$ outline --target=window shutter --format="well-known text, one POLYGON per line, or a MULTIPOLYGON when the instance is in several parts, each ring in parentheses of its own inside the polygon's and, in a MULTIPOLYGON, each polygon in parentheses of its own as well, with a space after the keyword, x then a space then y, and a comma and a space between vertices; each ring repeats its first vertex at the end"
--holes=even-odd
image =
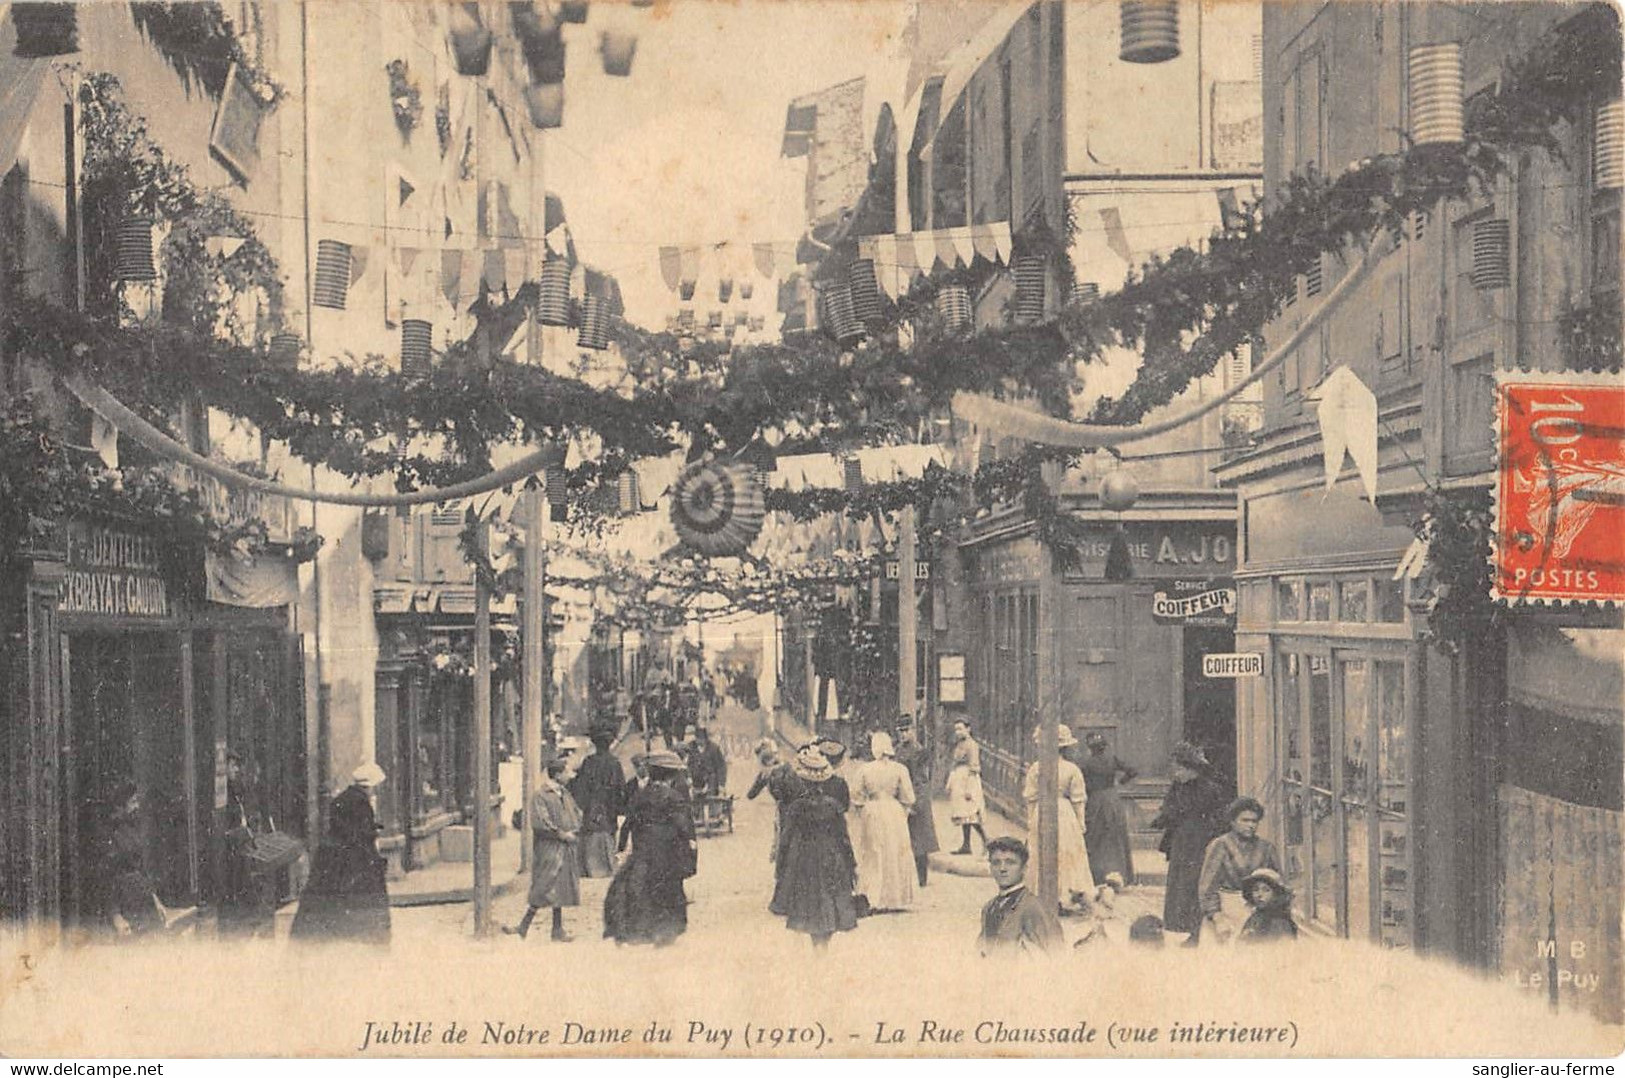
POLYGON ((1472 262, 1471 279, 1474 286, 1481 290, 1494 290, 1510 285, 1510 235, 1509 222, 1505 219, 1494 218, 1475 222, 1472 235, 1472 262))
POLYGON ((1304 296, 1311 298, 1321 295, 1323 283, 1323 268, 1324 256, 1319 256, 1304 276, 1304 296))

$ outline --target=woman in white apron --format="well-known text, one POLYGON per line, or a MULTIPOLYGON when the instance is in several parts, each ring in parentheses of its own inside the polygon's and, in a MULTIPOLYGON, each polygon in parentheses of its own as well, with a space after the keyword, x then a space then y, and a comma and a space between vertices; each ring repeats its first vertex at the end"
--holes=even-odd
POLYGON ((981 839, 985 850, 987 838, 982 825, 985 803, 982 786, 980 762, 980 747, 971 735, 969 721, 959 720, 954 723, 951 767, 946 786, 951 820, 962 829, 963 838, 961 846, 953 852, 957 855, 971 854, 970 838, 973 830, 981 839))
MULTIPOLYGON (((1059 891, 1063 906, 1070 902, 1087 909, 1096 895, 1096 887, 1089 864, 1085 842, 1086 785, 1081 772, 1075 763, 1063 756, 1057 761, 1057 856, 1059 891)), ((1039 763, 1035 761, 1028 767, 1023 788, 1023 797, 1027 805, 1029 848, 1038 850, 1039 782, 1039 763)), ((1078 744, 1067 725, 1058 726, 1058 748, 1063 751, 1078 744)), ((1039 742, 1040 731, 1034 730, 1034 741, 1039 742)))

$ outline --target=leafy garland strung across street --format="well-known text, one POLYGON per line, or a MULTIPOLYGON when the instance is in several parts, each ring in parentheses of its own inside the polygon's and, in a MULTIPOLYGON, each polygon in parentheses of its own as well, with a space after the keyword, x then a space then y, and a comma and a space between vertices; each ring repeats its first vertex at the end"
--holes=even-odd
MULTIPOLYGON (((1296 176, 1264 215, 1258 205, 1233 218, 1199 251, 1187 247, 1149 263, 1118 292, 1066 306, 1052 326, 990 328, 963 340, 949 333, 912 299, 894 309, 894 318, 917 320, 912 348, 899 342, 895 322, 874 332, 866 346, 846 352, 817 334, 738 350, 704 364, 674 335, 622 331, 617 342, 633 371, 672 371, 619 394, 502 359, 481 367, 468 346, 452 349, 444 364, 425 377, 407 377, 377 364, 361 369, 280 371, 262 350, 219 343, 203 325, 132 330, 37 306, 11 314, 11 344, 64 370, 86 369, 146 415, 166 412, 178 386, 201 392, 207 402, 252 422, 302 458, 353 477, 394 473, 402 484, 443 484, 487 471, 489 444, 591 431, 602 440, 606 457, 588 483, 617 474, 629 460, 687 447, 692 454, 742 451, 770 427, 798 426, 810 436, 780 449, 839 448, 902 438, 945 409, 954 392, 963 390, 1034 399, 1053 415, 1068 416, 1078 367, 1114 347, 1139 348, 1146 357, 1136 380, 1124 394, 1095 408, 1096 421, 1129 424, 1168 402, 1235 348, 1254 341, 1293 290, 1296 275, 1382 228, 1400 234, 1410 216, 1486 188, 1525 152, 1560 153, 1556 127, 1586 101, 1617 90, 1620 79, 1618 17, 1607 5, 1595 5, 1547 33, 1508 69, 1497 87, 1468 101, 1464 144, 1425 147, 1361 161, 1336 177, 1296 176), (444 453, 393 453, 404 422, 409 436, 441 440, 444 453)), ((1019 496, 1047 539, 1064 548, 1071 526, 1037 478, 1043 450, 1016 457, 1019 496)), ((1607 338, 1612 325, 1585 333, 1607 338)), ((835 499, 817 496, 826 512, 835 499)))
MULTIPOLYGON (((219 2, 188 0, 181 2, 152 2, 137 0, 129 5, 136 28, 153 45, 181 78, 185 87, 199 86, 213 99, 221 98, 233 63, 237 65, 239 77, 267 108, 276 105, 287 93, 277 80, 247 53, 236 27, 219 2)), ((255 25, 249 28, 258 42, 261 31, 258 5, 244 5, 255 25)))

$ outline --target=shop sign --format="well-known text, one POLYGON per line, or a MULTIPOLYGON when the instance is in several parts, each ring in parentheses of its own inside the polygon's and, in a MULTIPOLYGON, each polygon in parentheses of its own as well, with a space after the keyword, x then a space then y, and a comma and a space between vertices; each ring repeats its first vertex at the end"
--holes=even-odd
POLYGON ((1204 578, 1200 579, 1175 579, 1158 588, 1152 598, 1153 619, 1160 624, 1175 624, 1196 627, 1229 627, 1234 625, 1236 605, 1236 592, 1232 578, 1204 578))
POLYGON ((1213 653, 1202 656, 1202 668, 1203 676, 1209 678, 1241 678, 1260 677, 1263 672, 1263 657, 1261 653, 1213 653))
POLYGON ((978 556, 973 578, 975 583, 994 584, 1036 581, 1042 574, 1045 555, 1040 544, 1032 538, 1022 538, 1010 543, 984 550, 978 556))
MULTIPOLYGON (((930 562, 926 560, 917 560, 915 566, 915 579, 921 581, 930 579, 930 562)), ((885 568, 885 576, 887 580, 895 581, 900 579, 900 564, 896 559, 887 561, 885 568)))
MULTIPOLYGON (((1169 523, 1131 522, 1124 525, 1124 538, 1135 578, 1182 579, 1204 574, 1227 575, 1235 568, 1234 529, 1231 525, 1200 522, 1175 522, 1169 523)), ((1102 524, 1089 526, 1079 544, 1080 566, 1065 576, 1072 581, 1102 579, 1116 526, 1102 524)))
POLYGON ((169 619, 173 614, 165 581, 160 571, 158 546, 151 538, 123 529, 82 521, 71 521, 67 527, 66 568, 59 590, 58 611, 63 616, 94 616, 122 618, 169 619))

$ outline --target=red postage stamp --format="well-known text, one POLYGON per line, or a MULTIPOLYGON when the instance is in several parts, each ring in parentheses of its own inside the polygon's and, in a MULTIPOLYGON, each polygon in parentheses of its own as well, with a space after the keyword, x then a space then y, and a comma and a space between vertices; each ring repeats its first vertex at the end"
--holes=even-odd
POLYGON ((1500 374, 1497 389, 1497 461, 1493 596, 1514 603, 1581 602, 1625 602, 1625 378, 1618 374, 1511 372, 1500 374))

